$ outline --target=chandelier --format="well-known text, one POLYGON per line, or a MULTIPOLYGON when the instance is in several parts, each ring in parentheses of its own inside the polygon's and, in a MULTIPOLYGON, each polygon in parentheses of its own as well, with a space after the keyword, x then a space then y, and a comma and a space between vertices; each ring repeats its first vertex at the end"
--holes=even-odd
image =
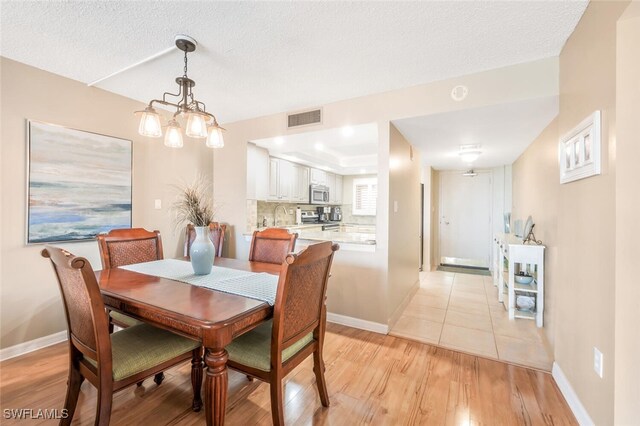
POLYGON ((183 137, 181 125, 177 118, 186 120, 185 134, 190 137, 202 139, 206 137, 206 147, 219 148, 224 147, 223 133, 224 129, 220 127, 214 115, 207 112, 205 104, 195 99, 192 89, 195 85, 195 81, 187 77, 188 60, 187 53, 195 51, 197 42, 191 37, 184 35, 177 35, 175 39, 176 46, 184 52, 184 75, 175 79, 180 89, 177 94, 165 92, 161 99, 153 99, 143 111, 135 111, 141 115, 138 131, 140 135, 151 137, 162 137, 162 129, 160 116, 154 108, 154 104, 176 107, 176 111, 166 126, 164 145, 169 147, 178 148, 183 147, 183 137), (168 101, 167 97, 179 98, 176 103, 168 101))

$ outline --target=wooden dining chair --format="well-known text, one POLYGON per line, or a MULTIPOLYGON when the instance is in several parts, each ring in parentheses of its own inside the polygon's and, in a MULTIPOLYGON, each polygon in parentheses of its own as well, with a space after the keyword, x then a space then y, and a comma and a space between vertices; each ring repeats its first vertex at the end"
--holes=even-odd
POLYGON ((228 366, 249 376, 257 378, 270 384, 272 418, 274 425, 284 425, 282 379, 312 353, 315 362, 313 368, 322 405, 328 408, 329 398, 324 374, 325 368, 322 353, 326 322, 326 312, 325 299, 328 279, 334 254, 340 247, 328 241, 308 246, 297 254, 289 254, 281 268, 274 308, 273 319, 234 339, 226 348, 228 352, 228 366))
POLYGON ((147 324, 136 325, 112 334, 108 332, 108 318, 96 278, 90 264, 85 258, 77 257, 59 248, 47 246, 42 252, 42 256, 50 259, 60 288, 68 327, 69 357, 69 373, 64 407, 67 411, 67 417, 61 420, 60 425, 69 425, 74 414, 82 382, 86 379, 98 389, 95 425, 109 425, 113 394, 132 384, 191 358, 192 362, 193 411, 199 411, 202 405, 200 391, 202 379, 202 343, 147 324))
MULTIPOLYGON (((143 228, 128 228, 124 229, 114 229, 105 234, 101 234, 97 236, 102 265, 102 269, 109 269, 132 264, 159 260, 163 259, 163 247, 160 232, 156 230, 148 231, 143 228)), ((108 310, 109 316, 109 332, 113 333, 114 325, 124 328, 142 324, 141 321, 116 311, 108 310)), ((164 375, 161 371, 154 378, 154 383, 160 385, 164 379, 164 375)), ((137 384, 142 386, 142 380, 137 384)))
MULTIPOLYGON (((158 260, 163 259, 163 252, 161 236, 159 231, 148 231, 142 228, 133 228, 129 229, 114 229, 105 234, 100 234, 97 236, 101 259, 103 269, 109 269, 121 266, 158 260)), ((135 319, 115 311, 110 311, 110 330, 113 331, 113 324, 117 325, 122 328, 140 324, 141 322, 135 319)))
POLYGON ((101 234, 97 235, 100 251, 103 270, 136 263, 140 263, 163 259, 163 252, 161 236, 159 231, 148 231, 143 228, 131 228, 129 229, 114 229, 105 234, 101 234))
POLYGON ((263 262, 267 263, 282 264, 289 253, 294 251, 298 233, 291 233, 287 230, 282 228, 268 228, 262 231, 254 231, 250 248, 249 261, 263 262))
MULTIPOLYGON (((215 248, 215 257, 221 257, 223 248, 226 229, 226 225, 215 222, 211 222, 209 225, 209 236, 215 248)), ((196 237, 196 233, 194 225, 188 224, 186 228, 184 250, 184 257, 189 259, 191 247, 196 237)))

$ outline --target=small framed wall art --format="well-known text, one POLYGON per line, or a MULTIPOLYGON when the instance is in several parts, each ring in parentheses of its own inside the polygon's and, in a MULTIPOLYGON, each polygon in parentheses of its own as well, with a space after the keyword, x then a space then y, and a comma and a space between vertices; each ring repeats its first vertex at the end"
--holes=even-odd
POLYGON ((132 211, 132 142, 125 139, 73 129, 36 121, 28 120, 28 170, 27 244, 78 241, 92 239, 99 233, 116 228, 130 228, 132 211))
POLYGON ((596 111, 585 119, 577 126, 560 139, 559 144, 560 182, 562 184, 600 174, 601 172, 601 111, 596 111))

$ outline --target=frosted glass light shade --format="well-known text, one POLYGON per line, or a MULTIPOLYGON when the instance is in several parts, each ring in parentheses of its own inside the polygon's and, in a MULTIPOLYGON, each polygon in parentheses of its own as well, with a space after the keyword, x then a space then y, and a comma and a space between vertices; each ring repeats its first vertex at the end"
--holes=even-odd
POLYGON ((183 140, 181 128, 178 122, 174 119, 168 123, 168 126, 166 132, 164 141, 164 145, 170 147, 175 148, 179 148, 183 147, 183 140))
POLYGON ((138 131, 140 135, 151 137, 161 137, 162 133, 160 119, 159 115, 153 107, 148 107, 141 113, 141 117, 138 131))
POLYGON ((221 127, 215 126, 211 126, 208 131, 208 134, 206 142, 206 146, 212 148, 220 148, 224 147, 224 141, 221 127))
POLYGON ((187 113, 186 135, 190 137, 197 138, 207 138, 207 129, 205 116, 196 112, 187 113))
POLYGON ((459 153, 460 157, 463 161, 467 163, 471 163, 477 160, 479 157, 481 153, 480 151, 463 151, 459 153))

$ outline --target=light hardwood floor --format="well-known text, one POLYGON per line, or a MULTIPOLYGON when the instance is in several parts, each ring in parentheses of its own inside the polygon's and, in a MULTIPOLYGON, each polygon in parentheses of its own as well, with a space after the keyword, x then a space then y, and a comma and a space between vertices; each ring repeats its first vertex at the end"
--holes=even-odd
MULTIPOLYGON (((332 407, 322 408, 314 381, 311 358, 305 361, 286 378, 285 393, 285 424, 342 425, 368 424, 379 425, 454 425, 576 424, 574 417, 549 374, 399 338, 377 334, 329 323, 325 347, 326 375, 332 407)), ((59 344, 0 363, 0 410, 20 408, 62 408, 66 388, 67 358, 67 344, 59 344)), ((111 425, 204 425, 204 413, 191 412, 190 365, 186 364, 165 372, 166 379, 159 388, 148 378, 141 388, 130 387, 115 395, 111 425)), ((226 420, 227 425, 271 425, 268 385, 255 381, 250 383, 244 375, 230 371, 229 384, 230 389, 226 420)), ((93 425, 96 389, 84 382, 74 420, 77 425, 93 425)), ((2 424, 56 424, 51 422, 2 420, 2 424)))

